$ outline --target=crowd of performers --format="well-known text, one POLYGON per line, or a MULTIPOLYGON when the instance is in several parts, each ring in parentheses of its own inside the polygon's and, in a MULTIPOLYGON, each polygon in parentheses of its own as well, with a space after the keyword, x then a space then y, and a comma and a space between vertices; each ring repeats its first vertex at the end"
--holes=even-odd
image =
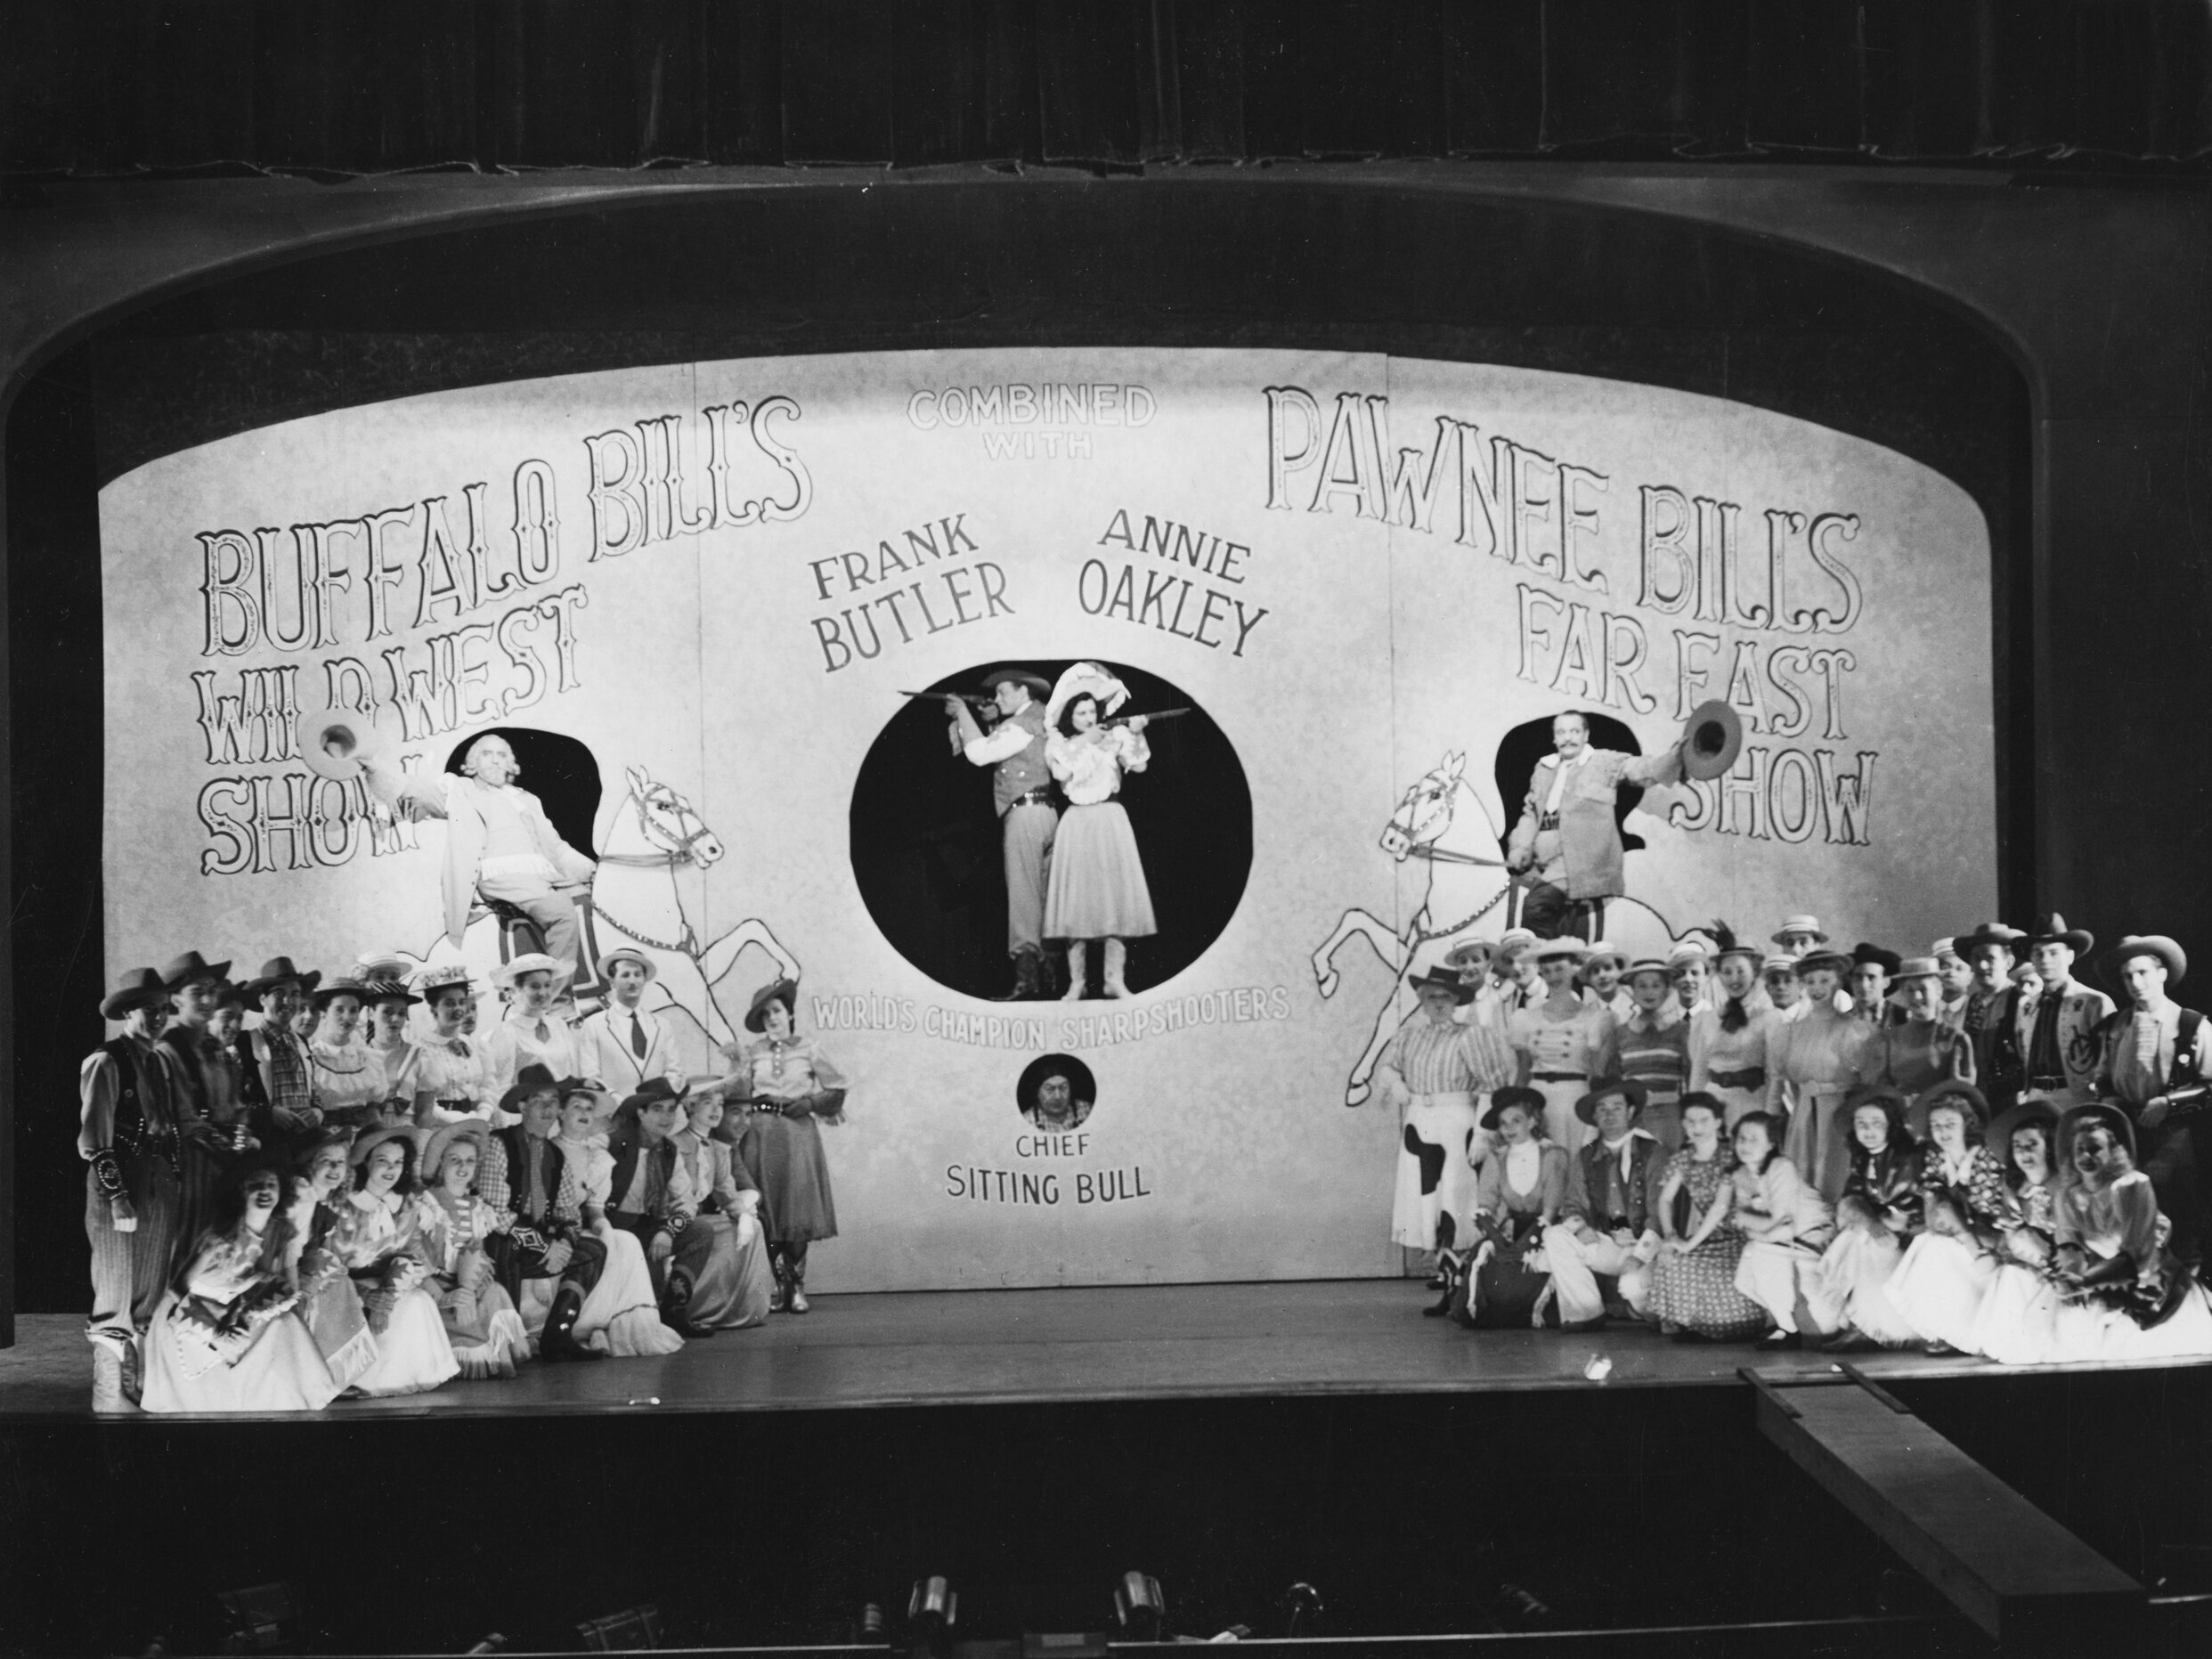
POLYGON ((2125 1005, 2075 977, 2094 940, 2053 914, 2025 932, 1990 922, 1907 959, 1872 943, 1838 951, 1814 915, 1789 916, 1763 947, 1717 923, 1662 959, 1630 961, 1607 945, 1524 931, 1460 946, 1411 981, 1421 1005, 1378 1057, 1377 1092, 1403 1115, 1394 1238, 1435 1258, 1436 1314, 1476 1327, 1595 1329, 1611 1319, 1647 1322, 1681 1342, 1751 1340, 1764 1348, 1921 1347, 2015 1363, 2212 1357, 2212 1302, 2200 1279, 2212 1228, 2211 1029, 2167 994, 2187 972, 2183 950, 2164 936, 2127 936, 2101 961, 2125 1005))
POLYGON ((568 993, 567 964, 542 953, 515 957, 498 974, 495 1013, 462 966, 408 972, 401 959, 370 957, 328 980, 280 956, 241 980, 197 953, 124 974, 102 1010, 122 1031, 87 1057, 80 1072, 95 1411, 206 1412, 318 1410, 344 1395, 419 1393, 458 1378, 513 1378, 518 1365, 670 1354, 690 1339, 805 1312, 808 1248, 838 1231, 819 1126, 842 1122, 847 1083, 817 1043, 796 1031, 796 985, 782 979, 758 990, 720 1074, 687 1078, 671 1029, 644 1001, 656 968, 644 954, 621 949, 598 964, 609 999, 585 1013, 568 993))

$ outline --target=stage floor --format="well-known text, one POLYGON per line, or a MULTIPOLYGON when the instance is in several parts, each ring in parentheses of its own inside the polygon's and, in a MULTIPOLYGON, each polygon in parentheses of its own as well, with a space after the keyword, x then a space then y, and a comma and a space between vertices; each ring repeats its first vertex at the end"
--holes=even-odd
MULTIPOLYGON (((298 1420, 640 1411, 739 1412, 908 1406, 1277 1396, 1425 1395, 1487 1391, 1736 1385, 1743 1367, 1780 1378, 1834 1372, 1834 1362, 1817 1354, 1755 1354, 1747 1345, 1676 1345, 1648 1327, 1618 1324, 1594 1335, 1509 1330, 1469 1332, 1419 1315, 1431 1295, 1411 1281, 1367 1281, 820 1296, 812 1313, 691 1343, 673 1356, 558 1366, 529 1365, 514 1382, 451 1383, 427 1395, 344 1402, 298 1420), (1588 1375, 1598 1359, 1611 1362, 1602 1382, 1588 1375)), ((89 1417, 89 1362, 79 1318, 38 1314, 18 1319, 18 1346, 0 1353, 0 1422, 89 1417)), ((1907 1352, 1854 1355, 1852 1362, 1875 1379, 2016 1375, 1982 1361, 1907 1352)))

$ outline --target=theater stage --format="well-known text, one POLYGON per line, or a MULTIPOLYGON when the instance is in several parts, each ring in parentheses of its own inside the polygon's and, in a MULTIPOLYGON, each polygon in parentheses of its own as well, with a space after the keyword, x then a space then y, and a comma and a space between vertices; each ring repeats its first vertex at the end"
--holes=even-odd
MULTIPOLYGON (((632 1412, 748 1412, 942 1404, 1013 1404, 1253 1396, 1309 1397, 1737 1386, 1746 1366, 1777 1378, 1834 1372, 1835 1362, 1818 1354, 1756 1354, 1745 1345, 1677 1345, 1647 1328, 1619 1324, 1596 1334, 1507 1330, 1468 1332, 1419 1314, 1431 1295, 1413 1281, 1353 1281, 819 1296, 813 1313, 691 1343, 671 1357, 527 1368, 514 1382, 451 1383, 428 1395, 342 1402, 313 1420, 632 1412)), ((88 1416, 89 1366, 79 1319, 37 1314, 19 1320, 19 1346, 0 1353, 0 1422, 88 1416)), ((1850 1363, 1877 1381, 2020 1375, 1982 1361, 1909 1352, 1853 1355, 1850 1363)))

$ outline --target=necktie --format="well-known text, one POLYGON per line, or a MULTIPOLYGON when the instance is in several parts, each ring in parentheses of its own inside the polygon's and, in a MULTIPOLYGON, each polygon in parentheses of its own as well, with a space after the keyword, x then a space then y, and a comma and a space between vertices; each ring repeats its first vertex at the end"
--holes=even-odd
POLYGON ((647 1056, 648 1046, 639 1016, 634 1010, 631 1014, 631 1028, 630 1043, 634 1054, 641 1060, 647 1056))

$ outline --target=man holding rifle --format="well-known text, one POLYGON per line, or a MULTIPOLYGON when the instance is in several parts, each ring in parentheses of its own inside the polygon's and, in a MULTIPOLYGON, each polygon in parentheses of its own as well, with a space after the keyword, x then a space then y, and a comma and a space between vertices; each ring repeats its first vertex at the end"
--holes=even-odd
POLYGON ((1051 690, 1045 678, 1014 666, 1003 665, 986 671, 982 683, 1001 716, 994 728, 986 735, 964 695, 946 695, 953 750, 974 765, 993 767, 994 802, 1001 822, 1007 897, 1008 948, 1016 971, 1013 987, 1001 1000, 1033 999, 1049 994, 1043 981, 1043 921, 1052 850, 1059 823, 1052 781, 1045 760, 1045 717, 1040 699, 1051 690))

